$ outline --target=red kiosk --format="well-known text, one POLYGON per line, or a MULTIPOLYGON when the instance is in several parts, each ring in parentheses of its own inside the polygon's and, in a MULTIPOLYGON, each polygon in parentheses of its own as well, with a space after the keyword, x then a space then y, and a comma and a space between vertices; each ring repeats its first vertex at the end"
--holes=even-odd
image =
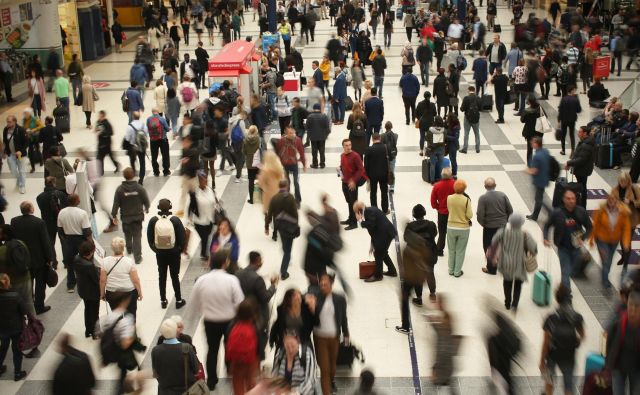
POLYGON ((209 60, 208 67, 208 75, 209 85, 217 82, 221 83, 225 80, 231 80, 236 88, 239 94, 248 98, 255 89, 254 85, 258 84, 258 62, 260 58, 255 49, 255 43, 244 40, 236 40, 224 46, 220 51, 213 59, 209 60))

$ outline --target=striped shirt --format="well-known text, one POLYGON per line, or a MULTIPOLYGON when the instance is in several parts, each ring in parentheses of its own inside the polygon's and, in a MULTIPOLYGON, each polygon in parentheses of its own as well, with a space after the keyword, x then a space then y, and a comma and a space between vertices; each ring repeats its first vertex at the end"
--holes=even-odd
MULTIPOLYGON (((291 375, 291 379, 290 384, 292 389, 296 389, 302 395, 313 394, 316 386, 316 372, 317 366, 313 351, 308 345, 301 344, 299 352, 294 358, 291 375), (303 368, 301 363, 301 359, 304 354, 306 361, 303 368), (306 352, 302 352, 302 347, 306 347, 306 352)), ((272 371, 273 376, 286 377, 287 359, 285 348, 280 348, 277 353, 272 371)))
POLYGON ((574 47, 570 47, 572 48, 567 48, 565 55, 567 56, 568 60, 568 64, 575 64, 578 62, 579 54, 579 50, 574 47))

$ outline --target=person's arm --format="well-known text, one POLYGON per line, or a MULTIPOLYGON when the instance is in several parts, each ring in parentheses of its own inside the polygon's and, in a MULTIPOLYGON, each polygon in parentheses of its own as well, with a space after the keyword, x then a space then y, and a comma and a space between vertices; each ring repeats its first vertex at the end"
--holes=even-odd
POLYGON ((350 335, 348 322, 347 305, 345 298, 341 298, 343 302, 340 302, 344 305, 342 321, 342 326, 341 328, 344 340, 345 343, 348 344, 350 335))
POLYGON ((473 218, 472 205, 471 199, 469 197, 468 199, 468 203, 466 206, 466 218, 470 220, 471 219, 473 218))
POLYGON ((481 198, 478 203, 477 211, 476 216, 477 214, 477 219, 479 224, 484 227, 485 225, 485 220, 484 222, 485 216, 485 204, 484 199, 481 198))
POLYGON ((100 291, 100 297, 103 301, 105 298, 105 292, 107 276, 106 272, 103 267, 100 271, 99 287, 100 291))
POLYGON ((129 273, 130 278, 135 287, 136 290, 138 294, 138 299, 140 302, 143 298, 143 296, 140 281, 137 271, 134 267, 129 273))
MULTIPOLYGON (((155 225, 157 221, 156 217, 151 218, 151 219, 148 224, 147 231, 147 237, 148 243, 153 252, 157 252, 157 249, 155 247, 155 225)), ((178 245, 178 236, 176 231, 176 245, 178 245)))
POLYGON ((300 138, 296 138, 296 147, 298 151, 300 159, 299 159, 303 166, 303 168, 305 171, 307 167, 306 158, 302 141, 300 138))
POLYGON ((148 213, 150 208, 150 202, 146 189, 143 188, 141 191, 141 196, 144 209, 145 207, 145 212, 148 213))
POLYGON ((542 346, 540 359, 539 366, 540 371, 542 372, 546 371, 547 367, 546 364, 546 360, 549 352, 551 340, 551 336, 549 332, 545 330, 544 333, 543 342, 542 346))
POLYGON ((432 208, 437 210, 438 206, 437 191, 437 186, 433 186, 435 187, 432 189, 430 198, 431 206, 432 208))
POLYGON ((506 194, 504 195, 505 201, 505 205, 506 211, 509 217, 513 213, 513 209, 510 201, 507 195, 506 194))
POLYGON ((46 226, 41 226, 40 236, 40 240, 41 246, 42 246, 44 251, 43 250, 44 259, 45 257, 47 263, 53 261, 51 243, 46 226))
POLYGON ((116 220, 120 205, 120 189, 117 189, 114 196, 112 208, 111 212, 111 216, 114 220, 114 222, 118 221, 116 220))

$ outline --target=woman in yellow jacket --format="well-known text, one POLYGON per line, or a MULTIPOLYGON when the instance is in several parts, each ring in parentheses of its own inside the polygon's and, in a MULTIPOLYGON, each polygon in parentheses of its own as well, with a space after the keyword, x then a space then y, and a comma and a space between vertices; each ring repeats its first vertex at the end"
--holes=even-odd
POLYGON ((462 267, 463 265, 469 236, 471 223, 473 216, 471 200, 465 192, 467 185, 464 180, 459 179, 454 182, 454 194, 448 196, 447 201, 447 205, 449 213, 447 227, 448 265, 449 274, 458 277, 463 275, 462 267))
POLYGON ((323 82, 323 87, 326 91, 328 95, 331 95, 329 88, 330 73, 331 67, 331 61, 330 61, 328 56, 324 55, 322 60, 319 66, 320 71, 322 72, 323 82))
MULTIPOLYGON (((640 223, 640 187, 632 182, 629 172, 623 172, 619 175, 617 184, 609 193, 617 198, 629 208, 630 212, 630 226, 631 238, 633 234, 636 228, 640 223)), ((618 265, 623 265, 623 275, 626 271, 629 258, 629 254, 624 254, 618 263, 618 265)))
POLYGON ((625 252, 629 251, 631 239, 630 224, 630 211, 626 205, 618 200, 617 196, 609 195, 607 199, 593 215, 593 227, 590 239, 590 247, 596 244, 601 259, 602 269, 602 287, 605 292, 610 292, 611 286, 608 277, 613 257, 619 243, 625 252))

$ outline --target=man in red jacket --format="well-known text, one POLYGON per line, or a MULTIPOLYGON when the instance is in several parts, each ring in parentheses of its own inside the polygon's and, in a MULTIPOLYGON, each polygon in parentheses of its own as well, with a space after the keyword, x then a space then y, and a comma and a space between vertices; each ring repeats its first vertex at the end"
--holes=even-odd
POLYGON ((454 190, 453 186, 455 181, 452 176, 451 168, 447 167, 442 169, 441 176, 443 177, 433 187, 431 195, 431 204, 432 208, 437 210, 438 214, 437 222, 438 230, 437 252, 438 256, 443 256, 447 230, 448 216, 449 214, 447 204, 447 200, 448 196, 454 194, 454 190))
POLYGON ((358 187, 363 185, 366 181, 366 176, 362 160, 359 154, 352 150, 352 143, 348 138, 342 141, 343 150, 338 174, 342 181, 342 190, 348 206, 349 216, 346 221, 341 221, 341 224, 348 226, 344 230, 350 230, 358 228, 353 208, 353 204, 358 200, 358 187))
POLYGON ((296 136, 294 127, 286 126, 284 135, 276 144, 276 150, 285 171, 285 174, 290 185, 291 181, 290 176, 293 175, 293 182, 295 189, 295 199, 299 207, 301 200, 301 196, 299 182, 299 171, 298 162, 302 163, 305 173, 307 167, 303 144, 301 139, 296 136))

